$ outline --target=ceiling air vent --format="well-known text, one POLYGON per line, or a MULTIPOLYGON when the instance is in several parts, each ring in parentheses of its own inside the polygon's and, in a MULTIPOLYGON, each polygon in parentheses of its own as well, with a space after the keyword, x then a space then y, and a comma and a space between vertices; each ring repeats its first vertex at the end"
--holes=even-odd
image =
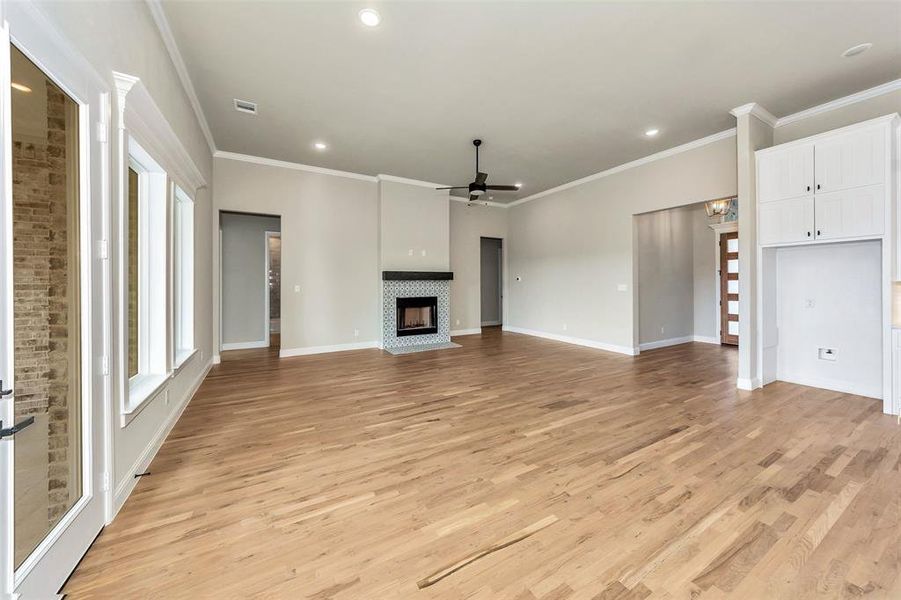
POLYGON ((257 111, 257 104, 253 102, 242 100, 236 98, 234 101, 234 106, 237 111, 256 115, 257 111))

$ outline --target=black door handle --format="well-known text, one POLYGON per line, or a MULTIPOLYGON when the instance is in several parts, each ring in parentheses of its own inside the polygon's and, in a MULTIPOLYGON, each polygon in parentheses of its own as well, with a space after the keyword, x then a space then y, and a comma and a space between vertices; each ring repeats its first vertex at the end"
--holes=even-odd
MULTIPOLYGON (((33 424, 35 419, 33 415, 29 417, 10 428, 4 429, 0 428, 0 439, 7 437, 12 436, 33 424)), ((2 421, 0 421, 0 427, 2 427, 2 421)))
POLYGON ((4 381, 0 380, 0 398, 8 396, 12 394, 14 390, 10 389, 3 389, 3 382, 4 381))

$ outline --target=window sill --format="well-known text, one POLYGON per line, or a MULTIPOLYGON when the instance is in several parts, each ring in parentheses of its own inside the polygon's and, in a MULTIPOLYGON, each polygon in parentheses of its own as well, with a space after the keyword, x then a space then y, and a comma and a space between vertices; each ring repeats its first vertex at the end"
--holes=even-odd
POLYGON ((174 374, 177 374, 186 364, 186 363, 198 353, 198 348, 182 350, 177 351, 174 358, 174 374))
POLYGON ((161 390, 165 386, 169 379, 169 374, 145 374, 133 377, 128 384, 128 398, 127 403, 121 414, 122 426, 127 425, 161 390))

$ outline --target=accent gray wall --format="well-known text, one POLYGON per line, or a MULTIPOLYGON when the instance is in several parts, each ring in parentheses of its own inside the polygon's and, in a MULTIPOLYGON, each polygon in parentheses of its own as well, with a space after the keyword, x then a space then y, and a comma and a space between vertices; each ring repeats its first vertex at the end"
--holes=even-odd
POLYGON ((266 312, 267 274, 266 269, 266 231, 280 231, 280 218, 232 213, 222 213, 220 218, 222 253, 222 344, 264 343, 267 338, 268 316, 266 312))

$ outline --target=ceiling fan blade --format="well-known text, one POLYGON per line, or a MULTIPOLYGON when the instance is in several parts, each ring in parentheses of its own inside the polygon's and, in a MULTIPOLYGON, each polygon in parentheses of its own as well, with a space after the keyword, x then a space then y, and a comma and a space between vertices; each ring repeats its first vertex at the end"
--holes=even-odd
POLYGON ((487 173, 479 172, 478 172, 474 183, 478 185, 480 185, 484 184, 488 177, 487 173))
POLYGON ((451 187, 442 187, 434 188, 437 190, 442 190, 463 189, 468 189, 468 186, 455 186, 451 187))
POLYGON ((518 191, 520 188, 514 185, 487 185, 486 188, 487 190, 502 191, 518 191))

